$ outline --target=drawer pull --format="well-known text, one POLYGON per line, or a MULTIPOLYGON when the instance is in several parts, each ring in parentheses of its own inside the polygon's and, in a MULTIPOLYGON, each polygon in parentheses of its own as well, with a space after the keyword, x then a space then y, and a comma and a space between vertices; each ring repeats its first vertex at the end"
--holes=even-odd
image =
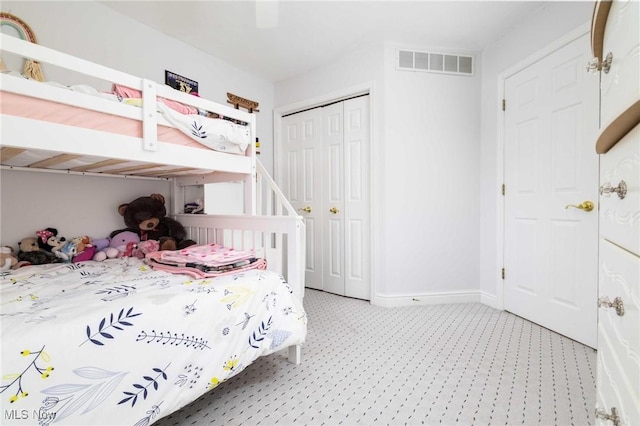
POLYGON ((612 407, 611 410, 611 414, 609 414, 605 411, 601 409, 596 409, 595 412, 595 417, 603 420, 607 420, 612 421, 614 426, 620 426, 621 424, 621 420, 616 407, 612 407))
POLYGON ((604 61, 600 61, 599 57, 595 57, 588 62, 586 67, 587 71, 591 73, 595 73, 601 70, 605 72, 605 74, 609 72, 611 66, 612 60, 612 54, 610 51, 607 55, 604 61))
POLYGON ((611 308, 615 308, 617 316, 623 316, 625 312, 623 301, 620 297, 616 297, 612 303, 607 296, 603 296, 598 299, 598 307, 611 308))
POLYGON ((611 193, 617 193, 620 199, 624 199, 627 193, 627 186, 625 181, 621 180, 617 187, 612 187, 609 182, 603 184, 600 188, 600 195, 610 196, 611 193))

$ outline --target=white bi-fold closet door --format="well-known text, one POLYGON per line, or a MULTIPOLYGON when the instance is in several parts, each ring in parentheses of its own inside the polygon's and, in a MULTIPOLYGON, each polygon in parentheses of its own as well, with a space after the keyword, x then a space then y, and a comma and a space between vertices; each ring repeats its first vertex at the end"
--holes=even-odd
POLYGON ((369 96, 361 96, 282 117, 282 139, 280 165, 281 187, 291 203, 305 219, 306 231, 306 286, 342 295, 370 300, 370 178, 369 157, 370 147, 369 96))

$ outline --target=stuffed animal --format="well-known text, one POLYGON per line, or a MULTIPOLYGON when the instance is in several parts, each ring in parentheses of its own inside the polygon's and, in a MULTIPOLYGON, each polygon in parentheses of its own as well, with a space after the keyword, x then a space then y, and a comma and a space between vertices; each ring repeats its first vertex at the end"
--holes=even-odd
POLYGON ((108 247, 111 241, 112 240, 108 237, 104 238, 96 238, 98 239, 91 238, 90 240, 90 244, 96 248, 96 252, 104 249, 108 247))
POLYGON ((71 262, 72 258, 77 254, 76 245, 69 241, 61 242, 56 246, 52 248, 52 253, 64 262, 71 262))
POLYGON ((2 246, 0 249, 0 272, 8 271, 9 270, 15 268, 18 263, 18 259, 13 254, 13 248, 6 246, 2 246))
POLYGON ((39 239, 32 237, 28 237, 21 239, 18 245, 19 248, 18 253, 18 259, 29 264, 34 265, 56 263, 60 261, 53 253, 41 249, 38 243, 39 239))
POLYGON ((137 233, 133 230, 124 229, 126 230, 117 230, 112 232, 109 237, 110 241, 109 245, 105 248, 96 252, 92 260, 101 261, 119 257, 132 256, 135 245, 141 241, 137 233))
POLYGON ((145 240, 147 241, 142 241, 137 244, 134 248, 132 254, 133 257, 136 257, 141 259, 145 258, 148 253, 159 251, 160 246, 158 241, 154 240, 145 240))
POLYGON ((67 240, 63 237, 58 238, 58 233, 57 229, 53 228, 48 228, 41 230, 37 231, 36 234, 38 237, 38 245, 40 249, 45 251, 52 252, 54 248, 59 248, 63 246, 63 242, 67 240))
POLYGON ((90 240, 88 236, 82 236, 73 238, 67 241, 63 241, 51 249, 53 253, 64 262, 76 262, 85 260, 89 260, 94 256, 95 251, 90 244, 90 240))
POLYGON ((91 245, 92 246, 86 246, 83 251, 77 254, 72 258, 72 262, 80 262, 84 261, 93 260, 92 259, 96 252, 96 247, 91 245))
POLYGON ((161 194, 151 194, 151 196, 146 196, 140 197, 128 203, 119 205, 118 212, 123 216, 126 226, 131 230, 135 230, 138 234, 141 241, 152 240, 158 240, 160 250, 172 250, 181 249, 196 243, 194 241, 186 239, 186 232, 183 226, 177 221, 166 216, 165 199, 161 194))
POLYGON ((71 242, 76 245, 76 250, 77 254, 72 258, 72 262, 77 262, 84 261, 92 259, 96 251, 96 247, 92 243, 90 237, 86 236, 72 238, 71 242))

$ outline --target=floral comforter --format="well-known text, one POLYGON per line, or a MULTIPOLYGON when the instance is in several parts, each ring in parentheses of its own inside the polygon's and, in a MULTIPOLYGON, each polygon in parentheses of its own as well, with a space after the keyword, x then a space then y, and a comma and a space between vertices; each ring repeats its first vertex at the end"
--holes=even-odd
POLYGON ((153 270, 136 258, 122 258, 98 262, 33 266, 22 268, 0 278, 1 363, 0 407, 3 425, 93 424, 148 425, 189 403, 243 369, 258 357, 304 341, 306 334, 306 316, 302 306, 282 277, 271 271, 252 270, 213 279, 199 279, 153 270))

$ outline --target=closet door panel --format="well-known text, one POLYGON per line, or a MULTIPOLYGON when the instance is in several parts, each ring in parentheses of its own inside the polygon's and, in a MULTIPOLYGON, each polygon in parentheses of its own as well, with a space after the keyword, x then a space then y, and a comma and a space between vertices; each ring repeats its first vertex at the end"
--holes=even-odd
POLYGON ((324 281, 325 290, 336 294, 345 295, 345 274, 344 257, 345 249, 344 208, 344 120, 343 103, 339 102, 322 108, 323 116, 323 200, 322 204, 323 226, 322 234, 325 260, 324 281))
POLYGON ((365 96, 344 101, 345 179, 345 245, 346 249, 345 258, 345 290, 347 296, 369 300, 371 291, 370 262, 370 255, 371 239, 369 230, 371 210, 370 203, 370 133, 369 110, 369 97, 365 96))
POLYGON ((306 287, 323 290, 322 257, 322 240, 317 230, 321 225, 322 163, 322 118, 318 111, 311 110, 289 116, 283 117, 283 158, 281 174, 283 178, 281 183, 283 192, 300 215, 304 216, 306 229, 306 258, 305 273, 306 287))
MULTIPOLYGON (((287 174, 285 177, 283 190, 291 202, 297 202, 302 200, 299 187, 299 179, 300 165, 299 163, 300 151, 296 149, 286 152, 287 174)), ((297 128, 293 127, 288 130, 294 134, 291 140, 294 144, 297 139, 297 128)))

